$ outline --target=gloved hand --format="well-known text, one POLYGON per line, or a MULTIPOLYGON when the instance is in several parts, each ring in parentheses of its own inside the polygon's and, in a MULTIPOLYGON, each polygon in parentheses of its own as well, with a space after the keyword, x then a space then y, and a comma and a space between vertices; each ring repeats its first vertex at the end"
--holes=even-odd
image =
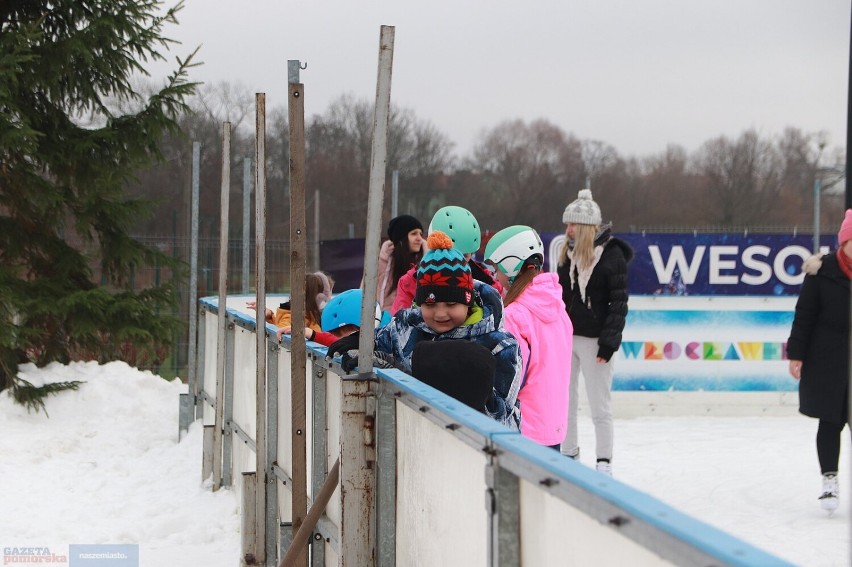
POLYGON ((348 373, 358 366, 358 350, 361 332, 357 331, 336 341, 329 346, 327 351, 326 358, 331 359, 337 355, 341 355, 341 368, 348 373))
MULTIPOLYGON (((380 352, 374 352, 372 358, 374 368, 386 369, 391 368, 398 368, 395 357, 391 354, 380 352)), ((349 350, 342 355, 341 364, 341 368, 348 373, 354 370, 358 365, 358 350, 349 350)))
POLYGON ((336 341, 329 346, 327 350, 326 358, 331 359, 338 355, 342 355, 351 350, 357 350, 359 346, 360 336, 360 332, 357 331, 336 341))

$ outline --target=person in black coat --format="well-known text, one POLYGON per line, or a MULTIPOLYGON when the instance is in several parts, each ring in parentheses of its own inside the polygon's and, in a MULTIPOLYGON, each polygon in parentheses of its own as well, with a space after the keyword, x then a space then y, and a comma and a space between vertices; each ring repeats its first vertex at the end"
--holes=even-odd
POLYGON ((577 418, 579 379, 581 371, 584 379, 596 438, 596 470, 612 475, 613 425, 611 407, 611 390, 613 374, 612 355, 620 349, 628 308, 627 265, 634 255, 632 248, 625 242, 612 236, 610 224, 602 225, 600 208, 592 198, 591 190, 584 189, 578 192, 578 199, 567 206, 563 215, 563 222, 567 225, 565 243, 561 251, 557 271, 567 312, 573 325, 573 344, 569 398, 569 412, 566 436, 561 446, 562 453, 577 460, 579 454, 577 418))
POLYGON ((796 306, 790 337, 787 342, 787 354, 790 374, 799 381, 799 411, 807 416, 819 419, 816 439, 818 460, 823 478, 823 492, 819 499, 823 508, 832 512, 838 505, 837 477, 842 430, 849 420, 848 409, 850 302, 850 276, 852 272, 852 209, 846 211, 845 217, 838 235, 839 247, 835 252, 827 255, 816 254, 803 263, 804 280, 796 306))

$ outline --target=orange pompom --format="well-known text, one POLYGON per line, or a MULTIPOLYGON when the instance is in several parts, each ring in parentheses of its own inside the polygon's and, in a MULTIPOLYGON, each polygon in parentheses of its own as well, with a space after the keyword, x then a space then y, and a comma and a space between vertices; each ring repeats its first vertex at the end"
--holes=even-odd
POLYGON ((427 245, 430 250, 441 249, 451 249, 453 246, 453 241, 446 233, 436 230, 429 234, 427 241, 427 245))

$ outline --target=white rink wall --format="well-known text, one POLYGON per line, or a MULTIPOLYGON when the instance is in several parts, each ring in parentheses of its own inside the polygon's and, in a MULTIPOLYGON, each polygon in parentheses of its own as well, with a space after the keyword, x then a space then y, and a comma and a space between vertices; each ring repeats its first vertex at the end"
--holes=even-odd
MULTIPOLYGON (((740 565, 785 564, 785 562, 598 472, 535 444, 399 371, 377 371, 378 381, 370 385, 378 404, 390 408, 390 418, 377 420, 377 469, 392 472, 392 488, 380 483, 375 490, 394 490, 390 507, 382 508, 382 494, 375 494, 381 526, 376 542, 379 555, 391 553, 397 564, 510 564, 520 560, 523 564, 612 565, 740 565)), ((311 461, 311 446, 325 441, 326 454, 308 466, 309 497, 339 453, 340 369, 323 360, 325 349, 309 342, 308 424, 320 417, 322 426, 310 432, 308 457, 311 461)), ((233 375, 233 415, 234 426, 250 437, 254 435, 255 364, 254 313, 244 311, 245 296, 228 299, 235 351, 225 365, 233 375)), ((650 412, 681 411, 701 404, 677 402, 680 396, 699 396, 718 405, 722 396, 743 396, 743 392, 669 392, 641 392, 616 392, 616 411, 650 412)), ((290 478, 289 344, 277 351, 278 394, 277 467, 290 478)), ((338 564, 340 517, 339 485, 319 526, 313 549, 329 565, 338 564)), ((200 317, 204 332, 204 387, 209 407, 215 400, 215 356, 209 355, 218 327, 216 299, 204 299, 200 317)), ((244 471, 252 471, 255 461, 251 443, 235 435, 225 467, 237 485, 244 471)), ((276 478, 275 517, 281 522, 289 522, 290 485, 276 478)), ((759 403, 743 402, 749 409, 769 405, 774 393, 759 403)), ((277 525, 263 527, 276 542, 281 532, 277 525)), ((281 298, 270 298, 268 303, 273 310, 281 298)), ((211 420, 210 408, 205 407, 205 423, 211 420)))

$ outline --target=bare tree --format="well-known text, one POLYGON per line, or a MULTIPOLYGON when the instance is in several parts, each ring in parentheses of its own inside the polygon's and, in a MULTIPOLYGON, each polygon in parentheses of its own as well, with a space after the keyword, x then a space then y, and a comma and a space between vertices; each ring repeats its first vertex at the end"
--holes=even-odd
POLYGON ((479 144, 475 147, 469 165, 479 176, 481 190, 479 210, 472 210, 483 226, 496 229, 513 224, 526 224, 541 230, 558 230, 561 222, 561 209, 576 189, 581 186, 584 173, 580 142, 546 120, 536 120, 528 125, 521 120, 505 121, 484 134, 479 144))
POLYGON ((761 138, 755 130, 747 130, 735 142, 723 137, 706 142, 694 157, 697 171, 703 178, 706 194, 702 204, 710 215, 710 221, 726 226, 743 226, 764 224, 769 216, 777 207, 782 185, 782 159, 780 153, 771 141, 761 138))
POLYGON ((621 158, 613 146, 598 140, 584 140, 582 143, 582 155, 585 168, 590 184, 596 184, 597 179, 609 172, 618 165, 621 158))
POLYGON ((640 164, 638 173, 640 180, 630 198, 633 212, 630 224, 635 225, 654 226, 671 225, 692 226, 704 222, 703 216, 704 208, 695 206, 700 201, 696 178, 688 169, 689 158, 685 149, 677 145, 669 145, 664 152, 644 159, 640 164))
POLYGON ((244 129, 249 133, 254 130, 255 102, 255 94, 245 85, 239 82, 233 83, 225 81, 220 81, 213 83, 202 84, 199 88, 192 106, 196 113, 202 113, 217 123, 230 122, 234 133, 244 129))
MULTIPOLYGON (((366 100, 356 100, 350 96, 343 96, 336 100, 324 114, 313 117, 307 129, 308 143, 308 186, 322 190, 322 238, 344 238, 348 233, 348 226, 352 224, 356 235, 364 234, 372 143, 372 108, 366 100)), ((412 213, 426 223, 436 195, 441 191, 442 177, 452 165, 452 143, 431 124, 418 120, 413 111, 392 106, 388 136, 388 179, 394 168, 400 172, 400 213, 412 213)), ((386 182, 386 202, 389 201, 390 183, 386 182)), ((386 206, 385 220, 389 220, 390 207, 386 206)))

